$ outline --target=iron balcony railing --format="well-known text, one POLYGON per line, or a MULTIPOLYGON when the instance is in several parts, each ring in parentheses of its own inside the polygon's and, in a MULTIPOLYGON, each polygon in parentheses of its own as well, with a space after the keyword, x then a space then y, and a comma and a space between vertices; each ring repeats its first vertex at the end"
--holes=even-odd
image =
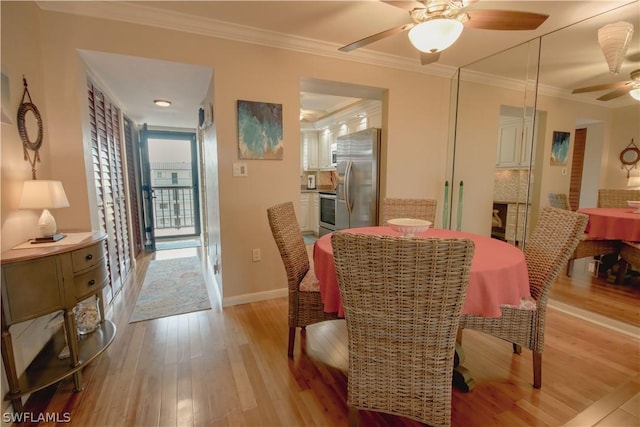
POLYGON ((178 229, 186 227, 194 227, 194 212, 193 189, 191 186, 152 186, 154 217, 155 230, 166 229, 178 229))

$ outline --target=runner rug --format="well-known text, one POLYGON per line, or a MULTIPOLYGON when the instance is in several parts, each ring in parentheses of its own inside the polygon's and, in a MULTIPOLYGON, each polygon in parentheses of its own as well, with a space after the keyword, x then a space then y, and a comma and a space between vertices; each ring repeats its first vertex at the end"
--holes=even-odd
POLYGON ((130 323, 204 310, 211 309, 205 281, 202 272, 201 263, 198 257, 188 257, 163 260, 154 260, 150 262, 143 284, 138 296, 135 307, 130 319, 130 323))

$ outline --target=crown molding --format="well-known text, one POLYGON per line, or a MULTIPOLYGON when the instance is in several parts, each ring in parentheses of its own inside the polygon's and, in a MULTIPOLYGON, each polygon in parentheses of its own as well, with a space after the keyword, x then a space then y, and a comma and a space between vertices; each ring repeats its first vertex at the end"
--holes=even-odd
MULTIPOLYGON (((288 34, 264 30, 252 27, 172 11, 162 10, 144 5, 120 1, 85 1, 53 2, 40 0, 36 2, 40 9, 51 12, 57 12, 113 20, 218 38, 288 50, 342 60, 432 75, 449 79, 453 78, 458 68, 435 63, 421 66, 417 57, 413 60, 404 57, 361 49, 347 53, 337 50, 341 46, 337 44, 288 34)), ((526 82, 476 72, 464 69, 462 80, 522 91, 526 82)), ((542 94, 585 103, 612 108, 629 105, 625 100, 610 101, 606 103, 573 95, 567 91, 540 84, 538 91, 542 94)))
POLYGON ((162 10, 144 5, 121 2, 86 1, 74 2, 59 2, 37 1, 38 6, 45 11, 64 13, 125 22, 196 34, 206 36, 283 49, 337 59, 427 74, 449 78, 456 72, 456 68, 440 64, 419 65, 418 56, 414 61, 404 57, 361 49, 356 52, 340 52, 338 44, 282 33, 264 30, 252 27, 171 11, 162 10))

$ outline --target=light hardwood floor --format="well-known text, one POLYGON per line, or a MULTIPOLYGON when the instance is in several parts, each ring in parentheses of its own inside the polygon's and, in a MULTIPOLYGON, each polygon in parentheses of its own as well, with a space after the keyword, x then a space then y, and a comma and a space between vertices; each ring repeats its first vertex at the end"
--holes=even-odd
MULTIPOLYGON (((27 404, 26 411, 69 414, 73 426, 347 426, 347 339, 344 321, 325 322, 308 327, 305 334, 298 334, 293 361, 287 358, 287 300, 282 298, 221 309, 216 295, 211 294, 214 309, 132 324, 128 320, 150 259, 146 256, 138 258, 138 264, 108 315, 117 325, 117 338, 105 353, 84 369, 85 390, 74 394, 72 381, 66 381, 34 394, 27 404)), ((541 390, 532 389, 532 358, 529 350, 514 356, 508 343, 471 331, 464 331, 465 366, 470 369, 477 383, 477 387, 467 394, 454 390, 452 401, 452 426, 636 426, 640 425, 640 343, 637 339, 550 309, 547 318, 546 343, 543 359, 543 385, 541 390)), ((362 426, 414 426, 418 423, 391 416, 362 412, 362 426)))
POLYGON ((551 290, 551 298, 557 301, 584 309, 640 328, 640 277, 630 277, 621 284, 616 284, 602 277, 595 277, 590 273, 578 267, 578 261, 571 278, 567 277, 563 272, 551 290))

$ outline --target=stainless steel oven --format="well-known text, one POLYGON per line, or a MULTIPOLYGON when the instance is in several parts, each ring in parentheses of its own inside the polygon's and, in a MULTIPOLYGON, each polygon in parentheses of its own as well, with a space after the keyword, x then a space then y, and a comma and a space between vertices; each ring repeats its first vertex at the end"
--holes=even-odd
POLYGON ((319 197, 320 206, 319 207, 319 235, 322 236, 335 231, 336 203, 336 193, 320 192, 319 197))

